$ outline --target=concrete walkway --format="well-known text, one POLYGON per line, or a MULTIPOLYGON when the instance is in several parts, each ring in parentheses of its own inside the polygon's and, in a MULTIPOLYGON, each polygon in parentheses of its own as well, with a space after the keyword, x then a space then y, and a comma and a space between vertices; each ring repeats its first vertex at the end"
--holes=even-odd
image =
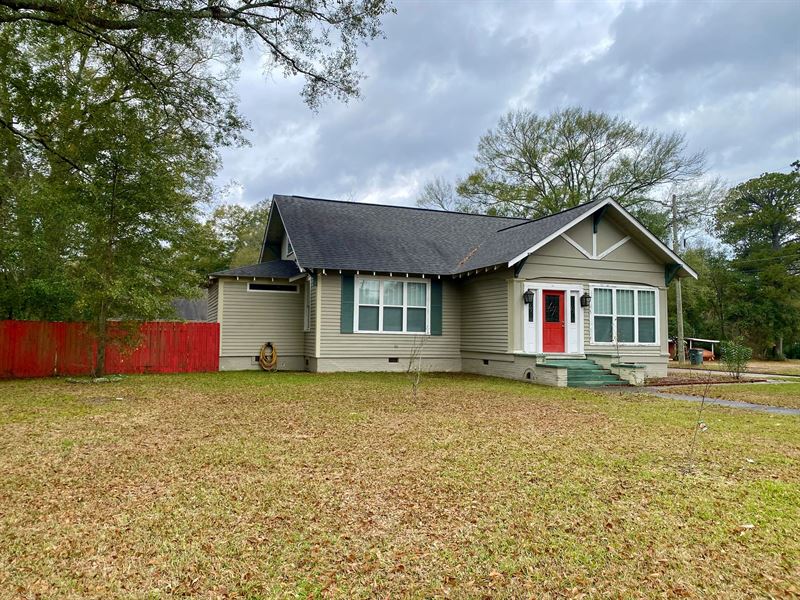
MULTIPOLYGON (((708 404, 775 414, 800 416, 800 409, 795 408, 781 407, 751 403, 742 401, 735 401, 709 397, 705 397, 705 403, 708 404)), ((662 398, 676 400, 695 402, 702 402, 702 397, 685 394, 665 392, 659 387, 630 387, 628 388, 621 387, 612 389, 616 392, 623 393, 645 393, 662 398)))

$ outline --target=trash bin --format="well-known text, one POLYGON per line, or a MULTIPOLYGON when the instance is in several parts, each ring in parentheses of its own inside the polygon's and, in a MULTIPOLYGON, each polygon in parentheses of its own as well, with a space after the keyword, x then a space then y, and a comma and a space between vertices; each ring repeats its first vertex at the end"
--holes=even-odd
POLYGON ((703 365, 703 350, 701 349, 693 348, 689 350, 690 364, 695 365, 703 365))

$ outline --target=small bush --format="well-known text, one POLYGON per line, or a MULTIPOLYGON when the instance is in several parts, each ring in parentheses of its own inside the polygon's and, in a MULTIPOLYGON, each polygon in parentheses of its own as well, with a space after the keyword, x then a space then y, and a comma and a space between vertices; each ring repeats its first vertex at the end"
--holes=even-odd
POLYGON ((727 371, 736 379, 740 379, 741 373, 746 370, 747 365, 752 357, 752 350, 748 347, 742 344, 742 338, 740 337, 734 340, 721 342, 721 350, 722 360, 725 365, 727 371))

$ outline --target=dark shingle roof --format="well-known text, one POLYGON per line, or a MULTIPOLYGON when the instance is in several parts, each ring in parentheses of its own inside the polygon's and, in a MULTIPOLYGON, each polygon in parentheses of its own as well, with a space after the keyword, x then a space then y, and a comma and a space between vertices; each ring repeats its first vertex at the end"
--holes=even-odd
POLYGON ((267 262, 239 267, 217 272, 211 274, 212 277, 227 276, 234 277, 238 276, 242 277, 283 278, 287 278, 295 276, 300 272, 295 262, 290 260, 275 260, 267 262))
POLYGON ((536 220, 480 215, 413 208, 276 195, 272 199, 291 240, 298 263, 304 268, 354 270, 450 275, 508 262, 583 214, 589 212, 599 201, 585 204, 551 216, 536 220))

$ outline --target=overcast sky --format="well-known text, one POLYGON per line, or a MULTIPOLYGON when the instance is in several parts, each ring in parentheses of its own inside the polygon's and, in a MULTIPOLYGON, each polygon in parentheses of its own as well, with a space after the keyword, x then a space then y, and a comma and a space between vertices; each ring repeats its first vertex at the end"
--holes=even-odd
POLYGON ((360 68, 366 75, 361 98, 344 104, 329 102, 313 114, 299 98, 300 81, 265 75, 255 55, 245 61, 238 86, 242 112, 252 122, 251 147, 224 151, 219 185, 230 185, 227 200, 249 205, 274 193, 293 194, 393 204, 413 204, 421 185, 436 175, 454 180, 470 171, 478 140, 509 108, 524 107, 543 113, 571 105, 612 113, 663 131, 684 131, 692 151, 706 151, 711 172, 734 184, 768 171, 785 171, 800 154, 800 1, 634 2, 543 2, 464 0, 396 0, 397 13, 384 19, 385 39, 376 40, 360 53, 360 68))

